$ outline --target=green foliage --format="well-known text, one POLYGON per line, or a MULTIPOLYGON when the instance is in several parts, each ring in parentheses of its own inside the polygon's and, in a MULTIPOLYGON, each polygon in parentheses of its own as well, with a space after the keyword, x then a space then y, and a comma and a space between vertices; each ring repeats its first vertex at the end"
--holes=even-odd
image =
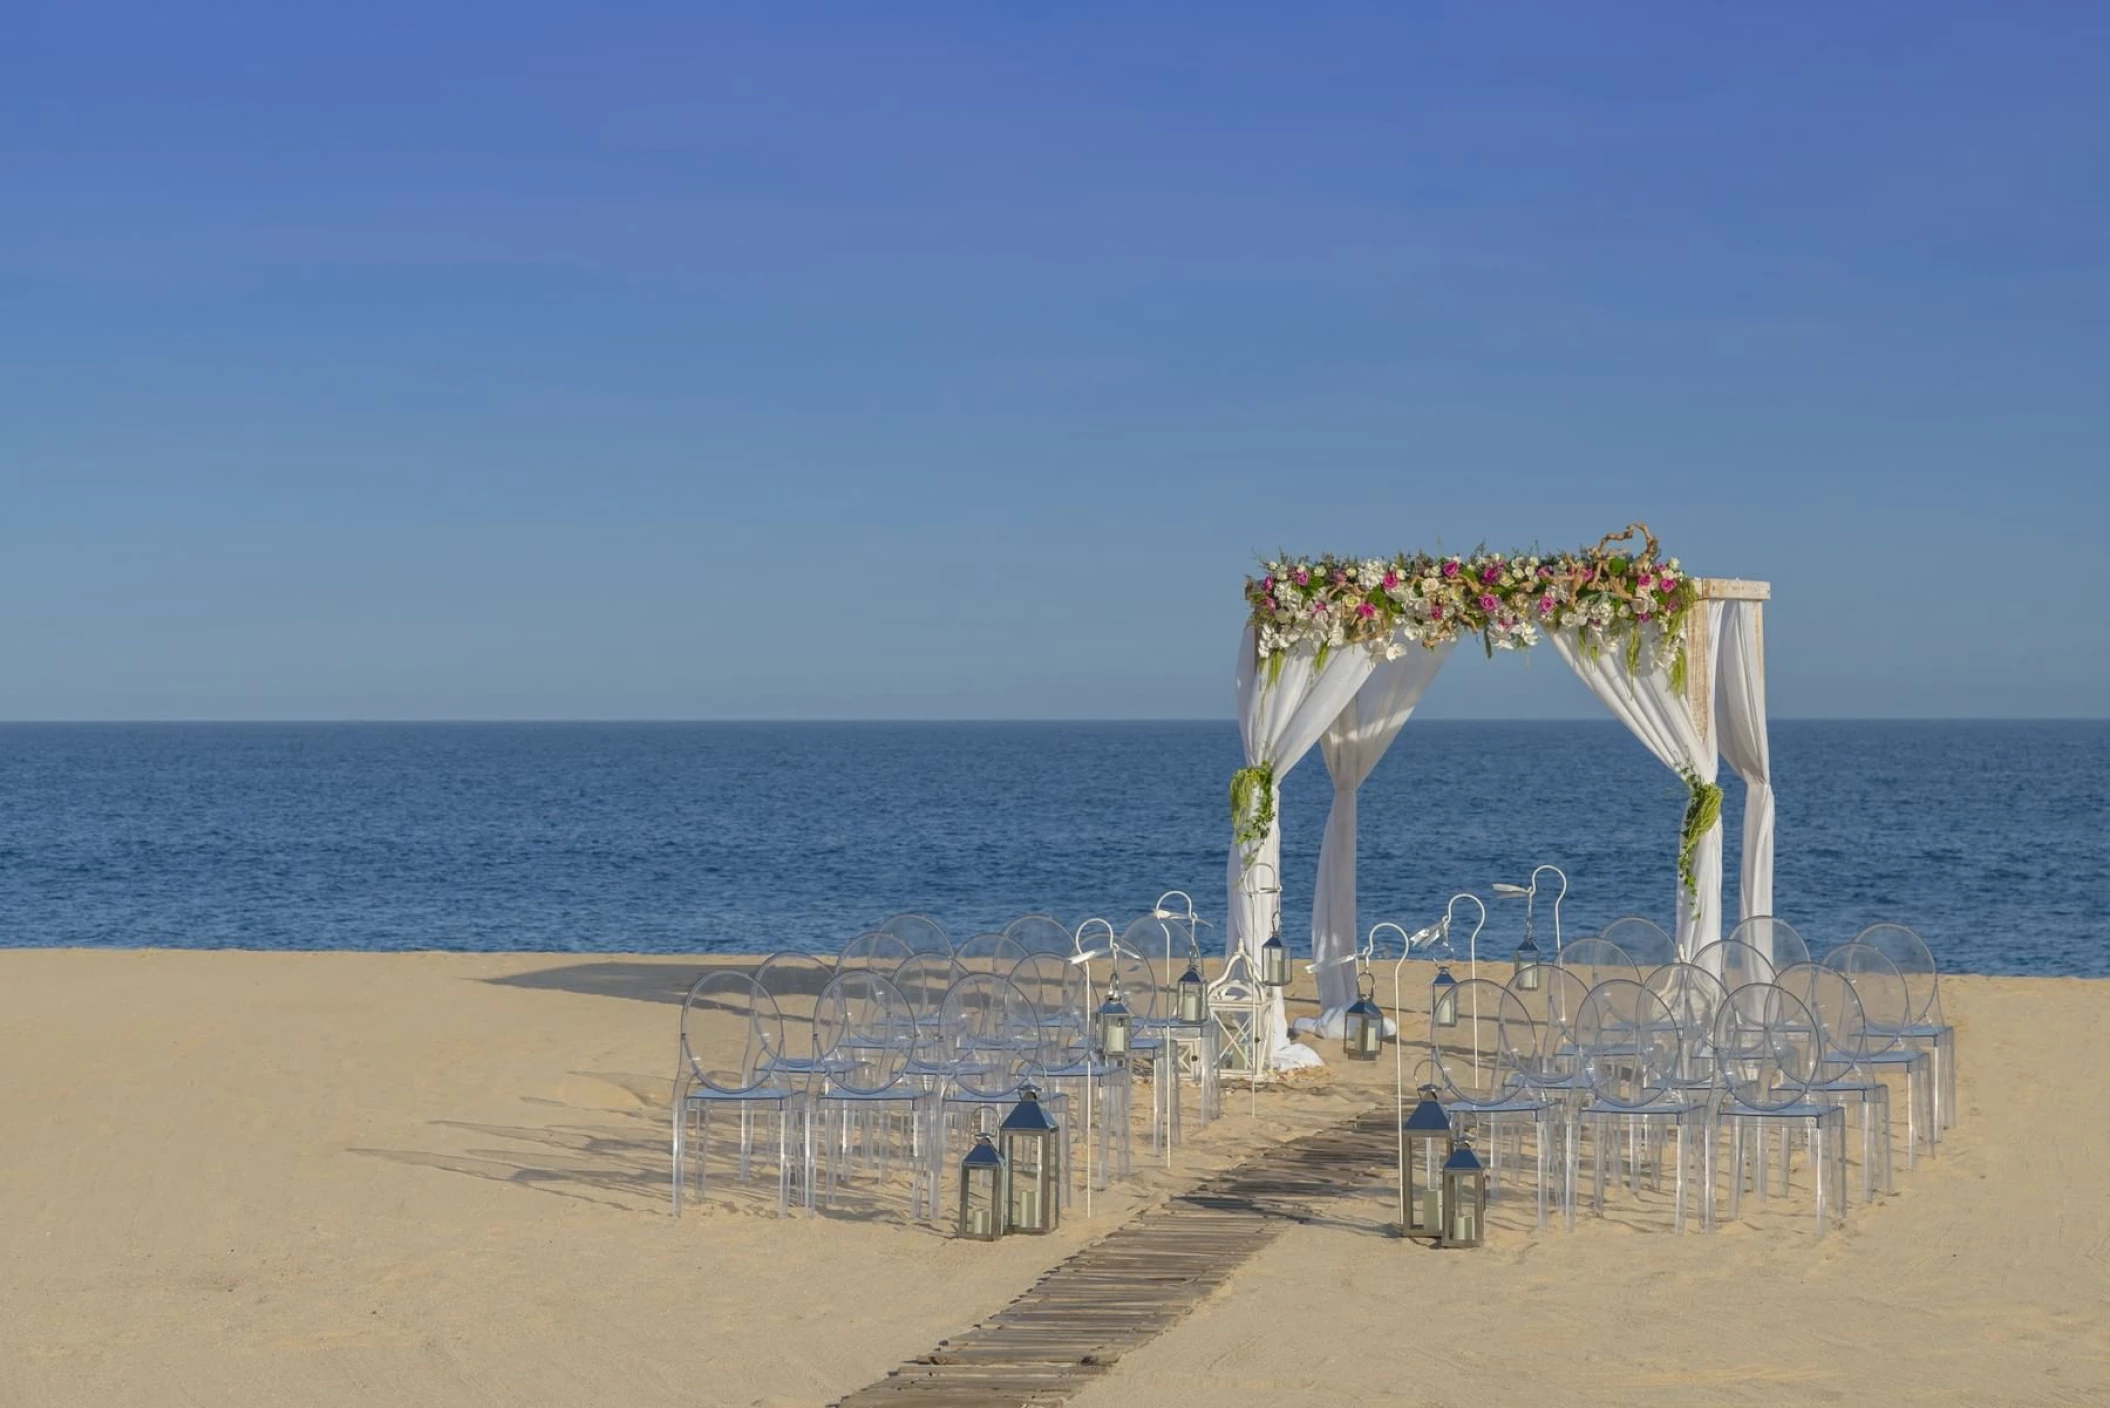
POLYGON ((1257 766, 1242 768, 1232 774, 1230 789, 1231 817, 1235 842, 1242 847, 1249 848, 1258 845, 1272 828, 1275 816, 1274 790, 1275 784, 1274 770, 1270 764, 1263 763, 1257 766))

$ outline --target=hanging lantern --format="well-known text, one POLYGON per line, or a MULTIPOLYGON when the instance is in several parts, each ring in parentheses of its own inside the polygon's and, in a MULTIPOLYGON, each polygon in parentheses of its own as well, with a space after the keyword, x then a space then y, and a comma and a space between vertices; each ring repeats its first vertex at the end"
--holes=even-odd
POLYGON ((957 1237, 990 1241, 998 1240, 1004 1233, 1004 1161, 987 1132, 978 1132, 974 1144, 961 1164, 957 1237))
POLYGON ((1060 1128, 1039 1101, 1038 1090, 1029 1084, 1021 1088, 1019 1101, 1006 1116, 999 1130, 1004 1171, 1004 1221, 1008 1232, 1043 1234, 1054 1231, 1059 1224, 1060 1166, 1060 1128))
POLYGON ((1450 972, 1447 964, 1440 964, 1430 990, 1430 1009, 1434 1025, 1441 1027, 1455 1027, 1458 1021, 1457 982, 1450 972))
POLYGON ((1373 999, 1374 987, 1369 974, 1359 975, 1357 1000, 1345 1011, 1343 1029, 1344 1054, 1349 1060, 1376 1061, 1381 1051, 1385 1019, 1382 1011, 1373 999))
POLYGON ((1442 1214, 1440 1246, 1466 1248, 1480 1246, 1482 1241, 1487 1197, 1487 1173, 1484 1165, 1472 1148, 1470 1132, 1464 1132, 1459 1135, 1442 1171, 1442 1214))
POLYGON ((1528 931, 1513 956, 1513 985, 1519 992, 1536 992, 1542 987, 1541 954, 1528 931))
POLYGON ((1186 1026, 1200 1025, 1208 1015, 1206 985, 1195 960, 1190 956, 1190 963, 1176 984, 1176 1010, 1178 1024, 1186 1026))
POLYGON ((1110 985, 1108 995, 1097 1011, 1095 1028, 1098 1038, 1099 1053, 1111 1061, 1126 1058, 1130 1050, 1132 1014, 1122 998, 1119 981, 1116 977, 1110 985))
POLYGON ((1452 1150, 1451 1118, 1438 1101, 1436 1087, 1427 1084, 1419 1089, 1420 1101, 1402 1122, 1401 1236, 1438 1238, 1442 1227, 1442 1172, 1452 1150))
POLYGON ((1258 981, 1261 986, 1277 989, 1287 987, 1290 982, 1288 953, 1279 936, 1279 915, 1277 915, 1274 930, 1259 950, 1259 962, 1258 981))

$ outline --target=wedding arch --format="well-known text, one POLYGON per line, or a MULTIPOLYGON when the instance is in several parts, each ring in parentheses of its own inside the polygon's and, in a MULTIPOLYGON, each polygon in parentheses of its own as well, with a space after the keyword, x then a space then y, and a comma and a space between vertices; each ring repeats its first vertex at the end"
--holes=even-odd
MULTIPOLYGON (((1581 551, 1269 560, 1245 588, 1250 613, 1239 651, 1237 694, 1245 764, 1232 778, 1226 947, 1255 964, 1280 901, 1247 882, 1255 871, 1279 876, 1279 803, 1282 778, 1317 745, 1335 788, 1322 840, 1312 910, 1312 942, 1323 1016, 1330 1024, 1355 999, 1356 891, 1356 794, 1461 639, 1477 636, 1488 654, 1548 644, 1652 754, 1684 779, 1689 798, 1676 851, 1676 940, 1685 957, 1721 935, 1722 844, 1717 759, 1725 757, 1746 785, 1739 895, 1741 918, 1772 913, 1774 809, 1766 723, 1762 612, 1771 590, 1766 582, 1688 576, 1638 522, 1581 551)), ((1289 1040, 1279 991, 1263 1018, 1270 1066, 1317 1064, 1318 1054, 1289 1040)))

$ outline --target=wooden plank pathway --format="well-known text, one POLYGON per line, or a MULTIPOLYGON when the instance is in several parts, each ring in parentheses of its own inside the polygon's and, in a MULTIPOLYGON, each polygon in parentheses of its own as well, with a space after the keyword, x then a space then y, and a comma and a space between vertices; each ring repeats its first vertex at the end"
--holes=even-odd
POLYGON ((1064 1403, 1131 1350, 1155 1338, 1191 1311, 1291 1222, 1307 1219, 1317 1205, 1370 1183, 1394 1162, 1396 1133, 1381 1111, 1367 1113, 1263 1152, 1119 1227, 1050 1270, 1029 1290, 992 1316, 836 1403, 835 1408, 1038 1408, 1064 1403))

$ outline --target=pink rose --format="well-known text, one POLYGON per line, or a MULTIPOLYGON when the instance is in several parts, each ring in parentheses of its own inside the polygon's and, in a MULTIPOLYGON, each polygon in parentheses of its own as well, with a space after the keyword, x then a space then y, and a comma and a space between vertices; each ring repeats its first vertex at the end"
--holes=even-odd
POLYGON ((1651 613, 1646 610, 1638 610, 1635 614, 1635 619, 1639 622, 1645 623, 1651 620, 1651 613))
POLYGON ((1275 584, 1275 580, 1271 574, 1263 577, 1261 584, 1264 591, 1268 592, 1272 592, 1275 584))
POLYGON ((1361 617, 1367 619, 1376 615, 1375 609, 1369 602, 1360 603, 1357 609, 1357 614, 1361 617))
POLYGON ((1444 563, 1441 571, 1444 578, 1453 578, 1457 576, 1460 570, 1460 563, 1454 559, 1444 563))
POLYGON ((1309 571, 1301 568, 1295 571, 1293 575, 1296 582, 1299 586, 1303 586, 1308 585, 1310 578, 1309 571))
POLYGON ((1655 583, 1654 575, 1648 574, 1642 574, 1638 580, 1639 589, 1646 590, 1652 589, 1655 583))
POLYGON ((1441 620, 1444 614, 1442 605, 1438 604, 1431 607, 1429 615, 1431 620, 1441 620))
POLYGON ((1482 570, 1481 577, 1483 584, 1492 584, 1499 580, 1501 573, 1499 566, 1491 565, 1482 570))
POLYGON ((1538 605, 1542 615, 1549 615, 1554 611, 1555 600, 1552 594, 1548 593, 1540 598, 1538 605))
POLYGON ((1279 610, 1277 599, 1271 595, 1265 599, 1266 610, 1274 612, 1279 610))
POLYGON ((1332 581, 1337 586, 1344 585, 1346 581, 1345 573, 1337 569, 1333 574, 1332 581))
POLYGON ((1328 609, 1327 604, 1323 601, 1319 601, 1312 604, 1312 614, 1317 615, 1324 614, 1328 609))
POLYGON ((1485 611, 1491 612, 1497 609, 1499 602, 1497 598, 1490 594, 1485 594, 1480 597, 1480 606, 1485 611))
POLYGON ((1387 570, 1382 580, 1382 587, 1387 590, 1391 590, 1397 586, 1400 579, 1396 571, 1387 570))

